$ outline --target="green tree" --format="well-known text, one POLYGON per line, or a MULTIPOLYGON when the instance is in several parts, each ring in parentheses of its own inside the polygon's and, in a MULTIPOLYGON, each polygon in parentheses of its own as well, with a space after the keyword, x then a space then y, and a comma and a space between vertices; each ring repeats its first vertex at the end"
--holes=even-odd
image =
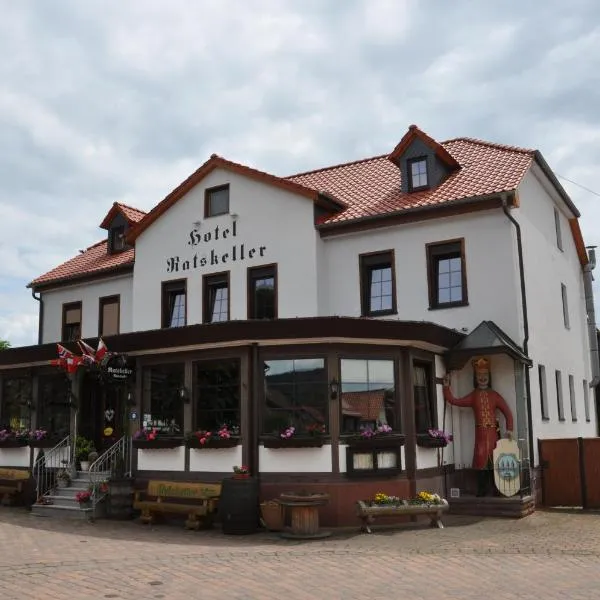
POLYGON ((11 346, 10 342, 5 340, 1 340, 0 338, 0 350, 5 350, 10 348, 11 346))

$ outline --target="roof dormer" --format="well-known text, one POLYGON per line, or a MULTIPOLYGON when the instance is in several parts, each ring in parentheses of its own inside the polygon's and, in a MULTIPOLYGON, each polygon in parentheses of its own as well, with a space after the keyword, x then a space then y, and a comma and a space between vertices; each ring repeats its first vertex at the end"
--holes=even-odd
POLYGON ((131 226, 141 220, 145 214, 144 212, 119 203, 115 202, 99 227, 108 230, 107 250, 108 254, 116 254, 124 251, 132 247, 127 241, 126 236, 131 226))
POLYGON ((406 133, 396 147, 388 157, 401 171, 401 188, 403 193, 410 193, 437 187, 449 174, 460 167, 458 163, 450 153, 440 144, 423 132, 415 125, 411 125, 406 133))

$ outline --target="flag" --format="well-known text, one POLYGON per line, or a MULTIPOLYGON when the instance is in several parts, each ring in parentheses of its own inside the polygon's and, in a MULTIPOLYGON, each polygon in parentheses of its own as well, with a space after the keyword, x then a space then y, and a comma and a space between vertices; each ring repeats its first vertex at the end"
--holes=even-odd
POLYGON ((66 360, 67 364, 67 371, 70 375, 71 374, 76 372, 78 367, 83 363, 82 359, 83 358, 72 355, 72 357, 66 360))
POLYGON ((60 359, 66 359, 74 356, 73 353, 60 344, 57 344, 58 351, 58 355, 60 359))
POLYGON ((95 355, 95 359, 97 362, 101 362, 108 350, 105 344, 101 338, 100 337, 97 349, 95 355))
POLYGON ((89 365, 94 364, 95 360, 95 352, 93 348, 87 344, 82 340, 77 342, 82 352, 82 360, 84 363, 89 365))
POLYGON ((54 359, 50 361, 50 366, 55 366, 61 368, 66 368, 66 359, 62 359, 58 358, 60 359, 54 359))

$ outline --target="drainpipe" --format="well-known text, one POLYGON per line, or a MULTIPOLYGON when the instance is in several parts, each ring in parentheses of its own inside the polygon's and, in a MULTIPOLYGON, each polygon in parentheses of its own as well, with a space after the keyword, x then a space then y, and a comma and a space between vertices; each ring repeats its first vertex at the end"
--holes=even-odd
MULTIPOLYGON (((522 243, 520 224, 514 218, 510 213, 508 206, 506 194, 502 194, 502 207, 504 213, 515 228, 516 234, 521 296, 523 319, 523 328, 524 332, 523 343, 523 352, 528 357, 529 330, 527 304, 522 243)), ((525 374, 526 400, 527 409, 529 457, 530 469, 532 460, 535 455, 534 450, 533 425, 532 418, 530 372, 529 367, 525 367, 525 374)))
POLYGON ((44 308, 44 304, 41 295, 37 296, 36 297, 35 292, 32 288, 32 296, 39 304, 38 330, 38 345, 42 345, 43 335, 43 326, 44 308))
POLYGON ((583 273, 585 300, 588 322, 588 328, 592 374, 592 380, 588 386, 595 388, 600 382, 600 368, 598 342, 597 335, 594 302, 592 280, 593 282, 593 276, 592 272, 596 266, 595 245, 587 247, 589 259, 588 263, 583 267, 583 273))

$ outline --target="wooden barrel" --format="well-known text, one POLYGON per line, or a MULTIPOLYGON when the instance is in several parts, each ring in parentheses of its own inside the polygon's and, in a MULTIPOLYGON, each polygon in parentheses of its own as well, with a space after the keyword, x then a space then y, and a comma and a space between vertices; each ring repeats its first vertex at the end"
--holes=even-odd
POLYGON ((258 529, 260 514, 258 481, 254 478, 239 479, 227 478, 222 481, 222 488, 218 506, 218 512, 224 534, 241 535, 255 533, 258 529))

